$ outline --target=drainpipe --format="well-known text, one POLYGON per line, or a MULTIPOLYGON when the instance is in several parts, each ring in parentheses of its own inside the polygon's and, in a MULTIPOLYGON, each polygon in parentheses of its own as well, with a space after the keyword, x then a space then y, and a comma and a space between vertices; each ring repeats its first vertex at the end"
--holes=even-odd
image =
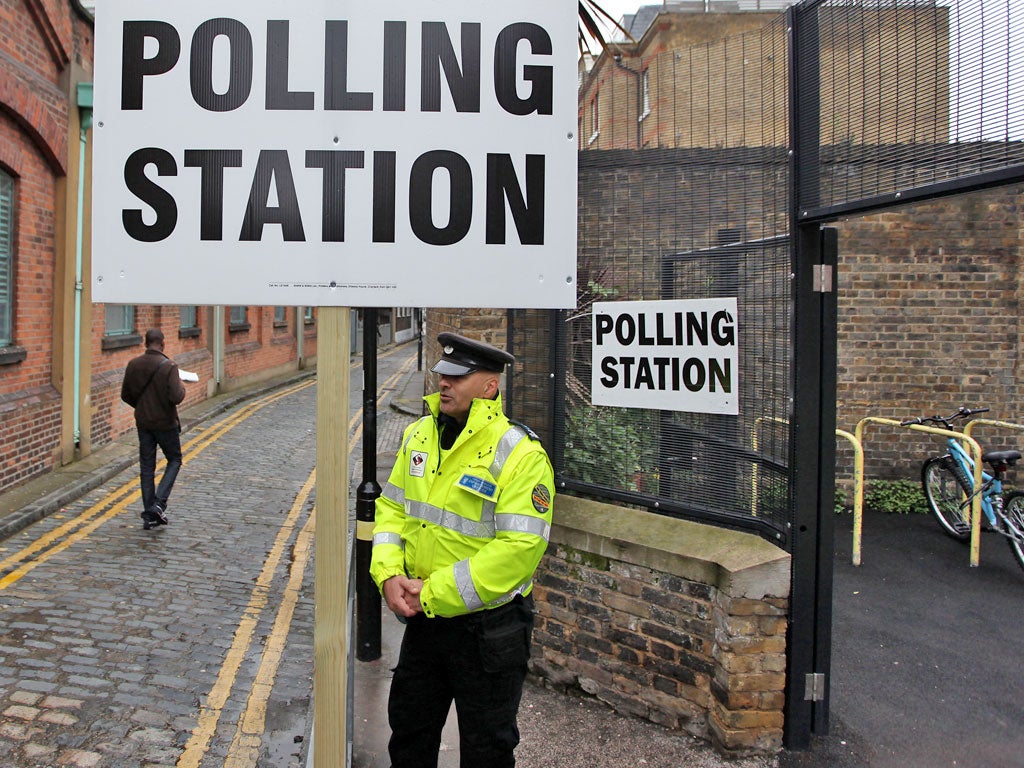
POLYGON ((642 111, 642 73, 625 66, 622 62, 622 54, 616 54, 613 58, 615 65, 620 69, 630 74, 635 78, 636 86, 637 118, 636 139, 636 147, 638 150, 642 149, 642 125, 640 118, 642 111))
POLYGON ((213 356, 213 371, 215 383, 215 388, 214 393, 217 394, 221 393, 224 364, 224 307, 219 305, 214 307, 213 356))
POLYGON ((304 370, 306 367, 304 356, 304 337, 305 309, 301 306, 295 307, 296 315, 296 335, 297 357, 298 370, 304 370))
POLYGON ((75 281, 74 298, 73 385, 73 438, 76 450, 80 443, 81 431, 80 401, 81 327, 83 292, 83 246, 86 152, 88 143, 87 134, 92 125, 93 83, 77 83, 77 103, 80 119, 79 154, 77 193, 75 281))

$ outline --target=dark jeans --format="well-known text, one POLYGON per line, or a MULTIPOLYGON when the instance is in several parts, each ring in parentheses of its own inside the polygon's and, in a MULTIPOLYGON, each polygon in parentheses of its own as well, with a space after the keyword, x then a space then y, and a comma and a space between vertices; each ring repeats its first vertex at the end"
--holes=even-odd
POLYGON ((393 768, 437 768, 441 734, 453 699, 456 706, 460 738, 460 765, 464 768, 512 768, 515 764, 513 752, 520 739, 516 719, 526 672, 533 624, 532 597, 527 597, 496 609, 461 617, 427 619, 422 613, 408 620, 390 692, 388 711, 392 735, 388 747, 393 768))
POLYGON ((140 479, 143 507, 144 511, 149 511, 158 502, 162 508, 166 508, 169 497, 182 463, 179 429, 165 430, 146 430, 138 427, 139 447, 140 479), (154 488, 157 446, 159 446, 167 462, 164 472, 158 487, 154 488))

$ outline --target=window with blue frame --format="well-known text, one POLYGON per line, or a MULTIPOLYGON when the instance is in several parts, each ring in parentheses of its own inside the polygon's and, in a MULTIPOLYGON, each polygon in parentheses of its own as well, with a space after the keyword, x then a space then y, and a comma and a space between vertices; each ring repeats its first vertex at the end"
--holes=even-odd
POLYGON ((201 329, 199 325, 198 308, 195 306, 181 306, 179 309, 180 313, 179 330, 178 334, 180 338, 195 338, 201 335, 201 329))
POLYGON ((249 330, 250 325, 247 319, 247 306, 229 306, 229 331, 234 332, 249 330))
POLYGON ((135 331, 135 305, 105 304, 105 336, 112 337, 119 337, 132 335, 135 331))

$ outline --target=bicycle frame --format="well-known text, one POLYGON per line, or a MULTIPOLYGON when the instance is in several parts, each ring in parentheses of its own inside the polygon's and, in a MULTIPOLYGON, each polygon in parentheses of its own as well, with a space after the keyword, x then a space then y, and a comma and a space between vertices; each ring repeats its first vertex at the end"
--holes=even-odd
MULTIPOLYGON (((994 527, 998 524, 992 502, 992 495, 1002 495, 1002 479, 983 470, 980 502, 982 511, 989 523, 994 527)), ((974 490, 974 461, 956 438, 947 438, 947 445, 950 455, 963 471, 972 488, 972 496, 980 491, 974 490)))

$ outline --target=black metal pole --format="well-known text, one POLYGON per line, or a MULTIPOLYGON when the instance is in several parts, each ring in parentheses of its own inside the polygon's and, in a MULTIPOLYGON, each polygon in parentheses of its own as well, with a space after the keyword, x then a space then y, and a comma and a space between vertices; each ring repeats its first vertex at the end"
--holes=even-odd
POLYGON ((423 371, 423 346, 424 342, 423 335, 423 329, 422 308, 416 308, 415 313, 417 326, 416 331, 418 339, 417 358, 417 371, 423 371))
POLYGON ((369 570, 372 548, 372 532, 375 513, 375 502, 382 490, 376 479, 377 369, 377 309, 367 307, 363 312, 363 451, 362 460, 363 478, 357 492, 356 514, 357 528, 355 548, 356 572, 356 656, 361 661, 371 661, 381 657, 381 596, 370 576, 369 570))

